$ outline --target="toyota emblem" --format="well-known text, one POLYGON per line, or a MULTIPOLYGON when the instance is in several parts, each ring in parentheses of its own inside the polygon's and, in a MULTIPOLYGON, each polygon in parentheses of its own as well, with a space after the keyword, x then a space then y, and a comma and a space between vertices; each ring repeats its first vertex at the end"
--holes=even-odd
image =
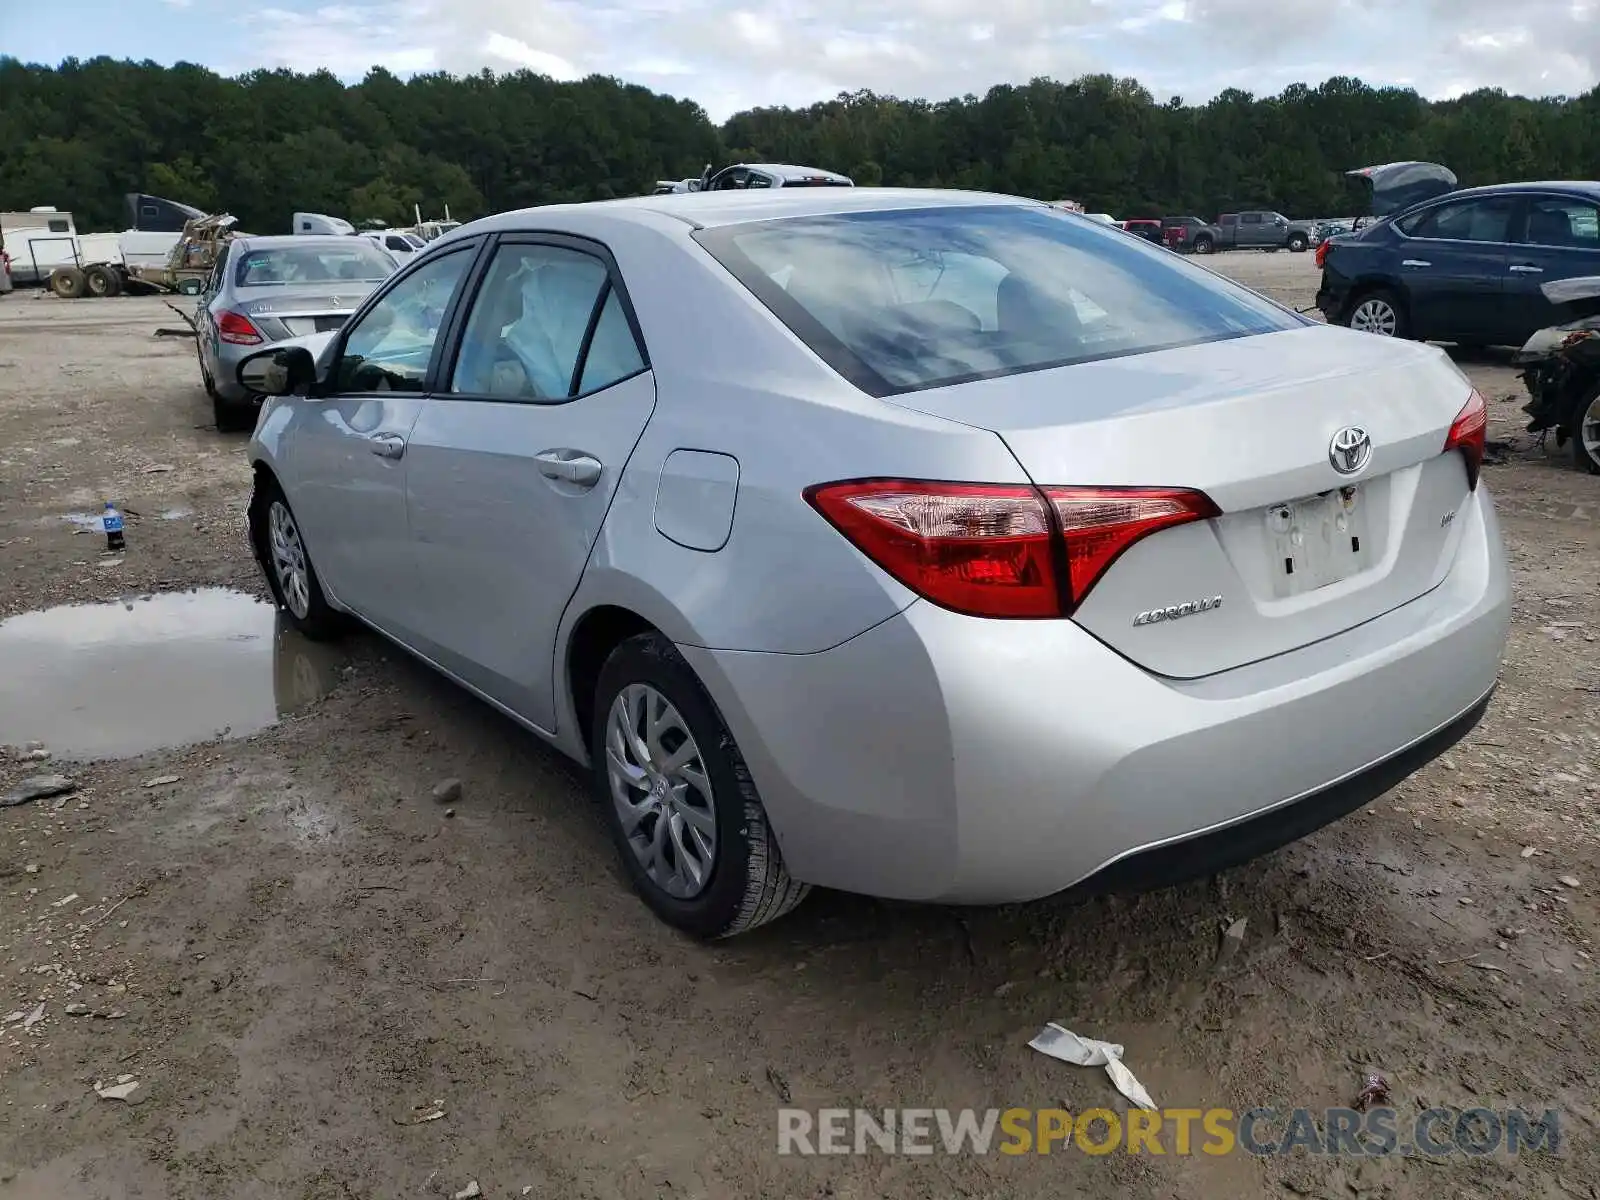
POLYGON ((1348 426, 1338 430, 1331 439, 1328 454, 1330 463, 1337 472, 1343 475, 1353 475, 1365 468, 1370 461, 1373 449, 1371 438, 1365 430, 1358 426, 1348 426))

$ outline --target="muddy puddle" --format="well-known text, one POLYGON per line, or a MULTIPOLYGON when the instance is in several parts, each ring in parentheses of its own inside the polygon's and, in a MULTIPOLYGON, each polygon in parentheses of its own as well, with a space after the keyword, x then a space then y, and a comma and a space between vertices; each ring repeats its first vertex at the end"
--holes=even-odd
POLYGON ((121 757, 210 739, 251 735, 326 694, 336 685, 342 660, 336 651, 307 641, 291 629, 273 606, 242 593, 217 588, 129 597, 113 603, 66 606, 19 615, 0 623, 0 744, 44 743, 58 759, 121 757))

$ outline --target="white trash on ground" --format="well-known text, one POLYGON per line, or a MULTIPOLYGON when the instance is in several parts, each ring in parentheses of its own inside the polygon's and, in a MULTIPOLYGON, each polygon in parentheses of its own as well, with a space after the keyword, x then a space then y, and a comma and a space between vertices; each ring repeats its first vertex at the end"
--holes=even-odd
POLYGON ((1124 1047, 1118 1044, 1084 1038, 1051 1021, 1029 1044, 1031 1048, 1070 1064, 1087 1067, 1103 1066, 1116 1089, 1137 1108, 1154 1110, 1158 1107, 1133 1074, 1122 1062, 1124 1047))

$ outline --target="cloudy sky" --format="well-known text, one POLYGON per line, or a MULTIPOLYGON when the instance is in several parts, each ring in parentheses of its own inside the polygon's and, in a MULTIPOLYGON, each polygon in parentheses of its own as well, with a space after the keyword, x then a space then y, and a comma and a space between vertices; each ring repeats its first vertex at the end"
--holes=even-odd
POLYGON ((1600 83, 1600 0, 1083 0, 341 0, 0 0, 0 53, 51 63, 67 55, 196 60, 228 74, 264 65, 327 70, 354 81, 375 63, 397 72, 530 68, 562 79, 603 72, 701 102, 716 120, 758 103, 800 105, 858 88, 938 99, 1043 75, 1068 78, 1090 71, 1136 76, 1161 99, 1176 94, 1197 103, 1232 85, 1261 94, 1343 73, 1411 87, 1438 98, 1487 85, 1532 95, 1580 93, 1600 83))

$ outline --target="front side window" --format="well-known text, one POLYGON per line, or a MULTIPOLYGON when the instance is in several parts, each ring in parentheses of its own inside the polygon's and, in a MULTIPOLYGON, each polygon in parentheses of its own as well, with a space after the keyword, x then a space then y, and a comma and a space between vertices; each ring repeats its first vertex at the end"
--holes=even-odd
POLYGON ((604 262, 592 255, 561 246, 508 244, 499 248, 468 318, 450 388, 451 392, 513 400, 558 402, 607 385, 642 368, 642 359, 604 262))
POLYGON ((466 248, 434 259, 400 280, 351 326, 333 373, 337 392, 362 392, 390 390, 416 392, 423 389, 431 356, 445 315, 474 255, 466 248))
POLYGON ((1399 230, 1409 238, 1498 243, 1508 242, 1509 224, 1515 201, 1508 197, 1489 197, 1439 205, 1404 218, 1396 224, 1399 230))
POLYGON ((1301 327, 1306 322, 1254 293, 1118 231, 1049 209, 1006 205, 857 213, 745 223, 700 231, 693 236, 822 359, 863 390, 879 396, 1098 359, 1301 327))
POLYGON ((1528 209, 1525 242, 1533 245, 1594 250, 1600 249, 1600 210, 1593 204, 1567 198, 1540 198, 1533 201, 1528 209))
POLYGON ((396 263, 369 239, 352 237, 338 242, 296 246, 286 245, 252 248, 242 255, 235 269, 235 287, 286 286, 305 283, 355 282, 377 282, 387 278, 396 268, 396 263))

